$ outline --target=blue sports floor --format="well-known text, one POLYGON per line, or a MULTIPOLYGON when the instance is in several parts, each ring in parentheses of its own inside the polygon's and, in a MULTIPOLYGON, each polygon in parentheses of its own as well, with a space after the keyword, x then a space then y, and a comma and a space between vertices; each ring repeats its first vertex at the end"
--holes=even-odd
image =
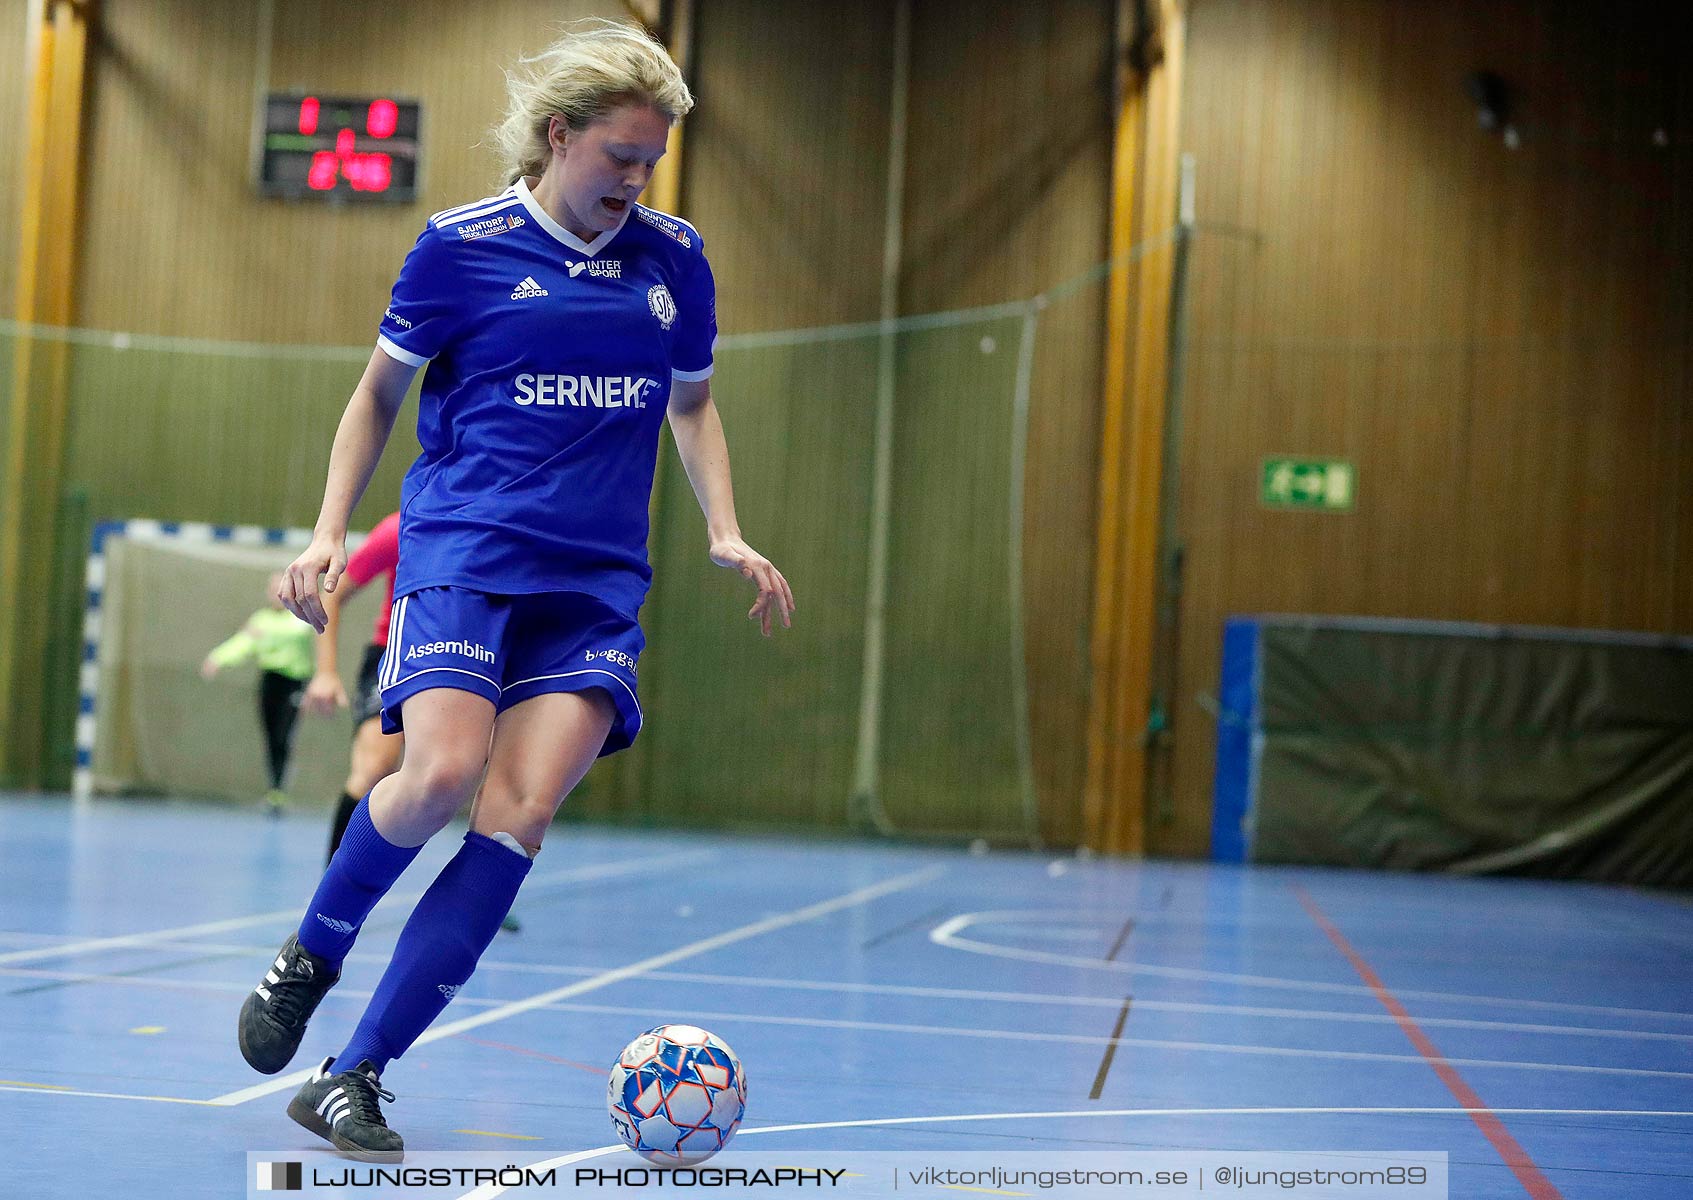
MULTIPOLYGON (((603 1099, 606 1064, 633 1035, 664 1020, 704 1024, 737 1049, 750 1078, 749 1113, 734 1148, 781 1150, 1395 1149, 1449 1152, 1452 1197, 1693 1198, 1693 906, 1671 897, 1593 886, 1142 862, 569 827, 556 829, 518 902, 522 932, 501 935, 435 1029, 387 1072, 389 1118, 413 1150, 537 1146, 568 1153, 614 1142, 603 1099)), ((319 874, 326 819, 314 809, 275 820, 225 807, 14 796, 0 799, 0 1197, 220 1198, 245 1195, 246 1151, 322 1149, 282 1112, 301 1077, 254 1075, 235 1049, 235 1011, 292 927, 319 874)), ((406 911, 459 840, 440 836, 376 912, 294 1064, 303 1070, 340 1046, 383 967, 406 911)))

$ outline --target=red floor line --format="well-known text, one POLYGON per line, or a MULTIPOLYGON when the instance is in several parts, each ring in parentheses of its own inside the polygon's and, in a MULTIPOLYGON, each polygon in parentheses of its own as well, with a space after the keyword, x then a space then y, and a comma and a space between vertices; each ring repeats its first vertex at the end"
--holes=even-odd
POLYGON ((457 1038, 464 1041, 487 1047, 501 1049, 522 1055, 528 1056, 602 1076, 608 1075, 608 1069, 571 1060, 528 1048, 501 1042, 487 1040, 461 1034, 457 1038))
POLYGON ((1470 1116, 1533 1200, 1563 1200, 1562 1193, 1541 1171, 1496 1115, 1444 1057, 1370 965, 1352 946, 1304 888, 1293 884, 1292 890, 1306 912, 1347 960, 1462 1106, 1470 1112, 1470 1116))

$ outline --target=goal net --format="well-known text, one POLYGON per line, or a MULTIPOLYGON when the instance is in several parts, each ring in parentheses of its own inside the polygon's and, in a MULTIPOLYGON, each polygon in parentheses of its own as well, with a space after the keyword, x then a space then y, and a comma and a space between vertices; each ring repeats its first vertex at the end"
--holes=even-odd
MULTIPOLYGON (((309 531, 132 520, 101 525, 95 532, 87 569, 75 784, 78 793, 155 794, 257 800, 269 787, 259 708, 257 666, 251 662, 226 668, 207 681, 198 671, 208 652, 241 629, 250 615, 267 604, 267 581, 309 542, 309 531)), ((302 713, 295 727, 293 752, 285 789, 293 799, 321 803, 338 793, 347 772, 351 718, 344 712, 327 719, 302 713)), ((351 694, 379 604, 376 583, 347 601, 340 624, 339 664, 343 681, 351 694)), ((363 538, 349 537, 350 551, 363 538)))
MULTIPOLYGON (((764 644, 740 617, 750 602, 744 579, 709 565, 700 508, 672 446, 662 446, 651 511, 652 590, 643 611, 642 703, 651 718, 634 748, 599 765, 570 808, 584 818, 765 828, 855 829, 1022 844, 1073 837, 1087 715, 1093 495, 1095 420, 1104 265, 1029 299, 865 323, 726 335, 717 342, 714 380, 734 456, 736 504, 743 529, 792 580, 801 606, 792 632, 764 644)), ((263 604, 266 575, 290 559, 306 533, 161 521, 230 513, 295 524, 313 511, 339 408, 368 352, 339 347, 273 347, 85 331, 62 335, 74 392, 63 480, 81 515, 66 521, 48 606, 73 626, 84 522, 100 521, 89 566, 89 637, 64 627, 48 654, 57 746, 75 739, 79 791, 256 798, 268 782, 252 666, 200 680, 199 662, 263 604)), ((302 799, 335 796, 347 770, 348 723, 301 716, 288 792, 302 799)), ((370 489, 373 515, 395 501, 412 448, 409 407, 370 489)), ((377 604, 368 593, 349 604, 339 649, 344 683, 352 684, 377 604)))

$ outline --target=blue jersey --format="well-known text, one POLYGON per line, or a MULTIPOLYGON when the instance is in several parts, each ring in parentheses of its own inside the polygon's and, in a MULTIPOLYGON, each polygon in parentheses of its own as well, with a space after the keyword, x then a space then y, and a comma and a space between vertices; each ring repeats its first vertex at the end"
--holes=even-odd
POLYGON ((585 244, 553 220, 520 181, 497 196, 434 215, 407 257, 380 326, 379 346, 393 358, 416 367, 426 364, 417 429, 422 452, 404 478, 396 597, 428 587, 454 586, 501 594, 571 591, 588 593, 633 618, 652 577, 646 554, 649 504, 659 433, 673 379, 701 380, 710 376, 716 327, 713 279, 696 229, 681 220, 632 203, 619 226, 585 244))

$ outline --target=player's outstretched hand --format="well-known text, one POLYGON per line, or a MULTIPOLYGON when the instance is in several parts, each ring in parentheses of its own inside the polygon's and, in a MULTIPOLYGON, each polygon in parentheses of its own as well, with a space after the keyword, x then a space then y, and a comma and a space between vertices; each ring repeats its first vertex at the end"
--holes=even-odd
POLYGON ((283 573, 277 596, 287 610, 310 625, 320 634, 324 631, 327 620, 320 593, 320 575, 322 592, 333 592, 348 562, 343 538, 317 533, 310 545, 283 573))
POLYGON ((302 698, 302 706, 308 711, 320 716, 333 716, 338 709, 343 710, 349 708, 349 700, 339 675, 334 673, 316 673, 311 679, 302 698))
POLYGON ((792 591, 784 576, 771 562, 737 537, 714 541, 710 548, 710 559, 719 566, 737 571, 758 588, 758 596, 748 615, 749 619, 759 621, 764 637, 771 637, 774 620, 779 616, 783 628, 791 627, 791 615, 795 607, 792 591))

